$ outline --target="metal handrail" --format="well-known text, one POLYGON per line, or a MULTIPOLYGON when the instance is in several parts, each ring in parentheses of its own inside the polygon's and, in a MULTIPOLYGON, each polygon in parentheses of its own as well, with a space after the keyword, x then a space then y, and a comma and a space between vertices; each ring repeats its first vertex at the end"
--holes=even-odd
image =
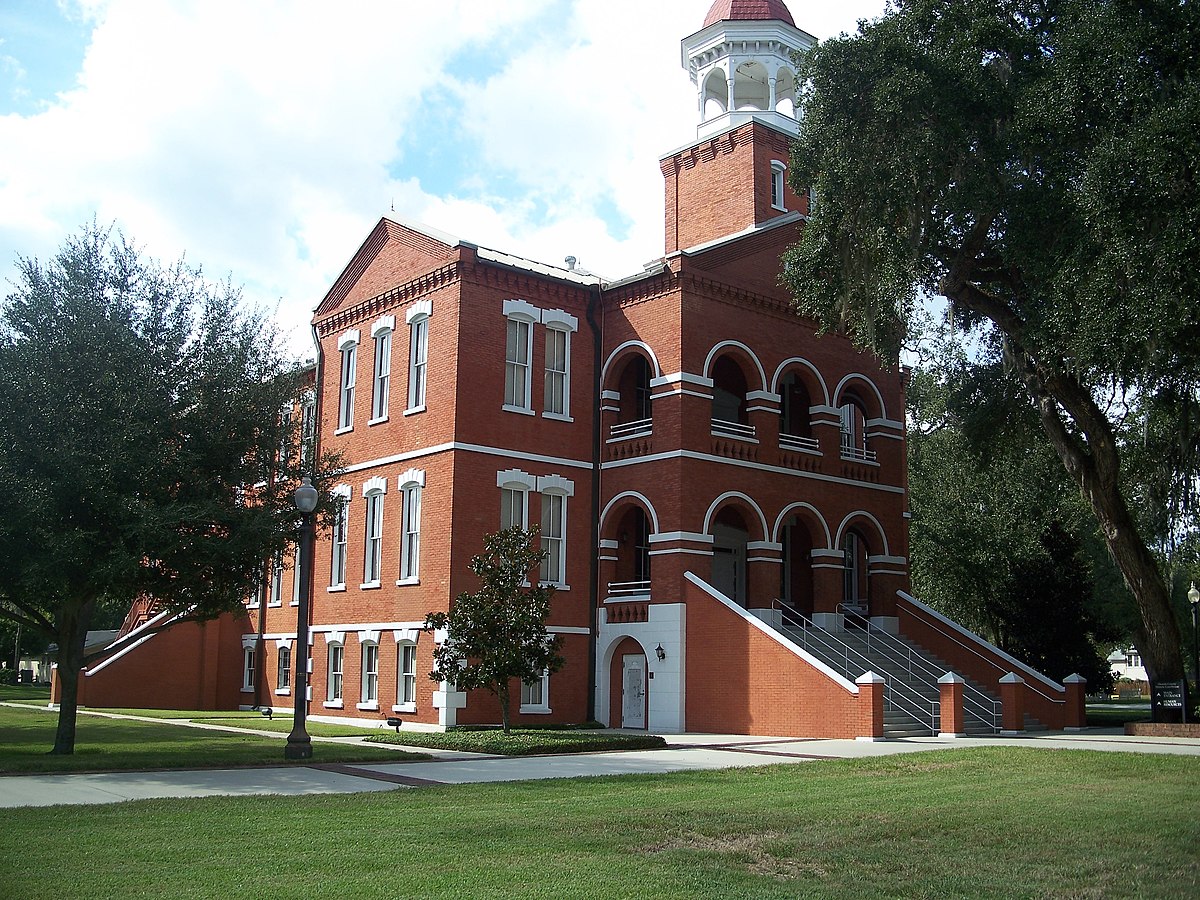
POLYGON ((619 582, 610 582, 607 586, 607 593, 609 598, 623 599, 638 598, 644 598, 650 595, 651 582, 646 579, 641 581, 619 582))
POLYGON ((610 439, 614 440, 639 437, 651 434, 653 421, 651 417, 630 422, 613 424, 610 428, 610 439))
MULTIPOLYGON (((913 611, 922 615, 924 621, 940 634, 959 646, 968 651, 1001 673, 1001 677, 1008 674, 1010 670, 984 655, 973 647, 965 643, 949 632, 934 618, 925 614, 920 608, 913 606, 913 611)), ((1064 703, 1065 699, 1061 697, 1051 697, 1028 681, 1024 681, 1027 686, 1051 703, 1064 703)))
MULTIPOLYGON (((864 632, 868 653, 877 650, 906 666, 910 678, 917 672, 932 684, 936 684, 946 672, 919 653, 908 643, 896 636, 884 631, 867 628, 864 632)), ((1002 718, 1001 703, 971 683, 963 683, 963 698, 964 712, 970 710, 982 721, 996 732, 1000 730, 1002 718)))
POLYGON ((872 462, 877 461, 877 453, 869 449, 843 445, 840 449, 840 455, 842 459, 872 462))
POLYGON ((780 433, 779 438, 779 445, 783 449, 805 452, 819 452, 819 442, 817 438, 780 433))
MULTIPOLYGON (((807 618, 787 608, 776 599, 772 608, 780 611, 783 623, 793 637, 798 636, 801 648, 816 655, 847 678, 853 679, 867 671, 872 671, 878 667, 871 659, 855 650, 831 632, 813 625, 807 618), (854 668, 861 669, 856 674, 854 668), (851 659, 855 664, 852 668, 851 659)), ((932 701, 910 686, 896 679, 889 672, 878 673, 885 681, 885 703, 913 717, 921 725, 936 735, 940 722, 940 701, 932 701)))
POLYGON ((756 426, 719 419, 713 417, 710 421, 712 434, 715 435, 740 439, 754 439, 756 435, 756 426))

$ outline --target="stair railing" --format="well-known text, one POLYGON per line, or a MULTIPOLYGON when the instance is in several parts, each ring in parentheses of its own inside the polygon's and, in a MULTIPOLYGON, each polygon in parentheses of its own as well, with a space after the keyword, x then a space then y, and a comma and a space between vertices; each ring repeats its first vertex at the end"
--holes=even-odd
MULTIPOLYGON (((865 673, 880 668, 870 658, 860 653, 832 632, 814 625, 808 618, 775 599, 771 608, 781 614, 782 630, 802 648, 852 680, 865 673)), ((885 680, 885 706, 898 710, 915 719, 921 727, 929 730, 931 734, 937 734, 940 724, 940 702, 930 700, 915 689, 887 672, 876 672, 885 680)))
MULTIPOLYGON (((919 677, 927 683, 936 685, 939 678, 946 674, 946 666, 937 666, 918 651, 908 642, 891 633, 867 627, 864 631, 867 653, 879 652, 905 665, 910 678, 919 677)), ((964 713, 981 721, 996 734, 1001 730, 1002 714, 1000 701, 989 695, 974 684, 967 681, 963 686, 963 701, 964 713)))

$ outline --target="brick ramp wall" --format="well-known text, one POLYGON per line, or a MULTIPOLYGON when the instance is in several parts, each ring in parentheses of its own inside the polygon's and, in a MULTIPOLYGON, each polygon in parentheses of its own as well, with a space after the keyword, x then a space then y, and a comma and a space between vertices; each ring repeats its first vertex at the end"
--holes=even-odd
MULTIPOLYGON (((237 709, 239 705, 252 703, 253 694, 241 692, 242 678, 241 635, 250 629, 247 618, 227 615, 203 624, 187 623, 174 626, 107 660, 94 661, 81 675, 79 685, 79 704, 95 708, 197 709, 203 710, 237 709)), ((52 697, 58 701, 57 680, 52 690, 52 697)))
POLYGON ((1052 687, 1034 676, 1031 670, 1009 659, 984 639, 960 626, 952 630, 937 620, 923 604, 901 591, 896 593, 900 633, 948 664, 955 673, 968 678, 989 689, 996 697, 1000 697, 999 678, 1013 671, 1024 680, 1024 712, 1050 729, 1061 730, 1066 723, 1066 691, 1060 686, 1052 687))
POLYGON ((693 732, 727 733, 826 738, 851 738, 872 735, 872 712, 867 702, 861 702, 856 687, 826 673, 783 638, 736 606, 689 572, 685 578, 686 628, 686 730, 693 732))

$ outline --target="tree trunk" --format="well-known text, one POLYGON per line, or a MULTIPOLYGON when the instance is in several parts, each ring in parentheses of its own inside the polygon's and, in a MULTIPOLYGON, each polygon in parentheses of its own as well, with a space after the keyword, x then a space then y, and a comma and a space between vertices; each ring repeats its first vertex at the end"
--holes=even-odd
POLYGON ((52 754, 70 755, 74 753, 76 734, 79 677, 83 664, 84 647, 89 623, 95 602, 90 600, 79 606, 68 604, 60 616, 58 631, 58 677, 60 688, 60 709, 52 754))
MULTIPOLYGON (((1120 485, 1120 453, 1111 422, 1098 406, 1089 390, 1068 370, 1063 360, 1051 355, 1040 361, 1024 347, 1024 324, 1019 314, 994 295, 985 293, 966 279, 978 249, 968 249, 942 284, 942 292, 950 301, 987 317, 1004 336, 1006 359, 1013 365, 1035 405, 1044 431, 1067 471, 1091 507, 1108 550, 1134 598, 1145 631, 1145 646, 1138 646, 1153 680, 1175 681, 1185 677, 1180 630, 1170 604, 1169 592, 1158 565, 1136 527, 1120 485), (1073 422, 1070 428, 1064 416, 1073 422)), ((981 242, 992 219, 982 218, 975 238, 981 242)))
POLYGON ((510 734, 510 698, 509 685, 507 680, 502 680, 498 687, 497 694, 501 706, 503 730, 505 734, 510 734))

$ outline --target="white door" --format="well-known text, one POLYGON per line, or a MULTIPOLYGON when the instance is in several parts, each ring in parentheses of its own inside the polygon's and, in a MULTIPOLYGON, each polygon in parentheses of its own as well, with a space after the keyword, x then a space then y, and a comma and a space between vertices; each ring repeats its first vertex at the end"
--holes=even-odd
POLYGON ((621 728, 645 728, 646 666, 646 657, 640 654, 623 655, 622 700, 622 717, 621 728))

